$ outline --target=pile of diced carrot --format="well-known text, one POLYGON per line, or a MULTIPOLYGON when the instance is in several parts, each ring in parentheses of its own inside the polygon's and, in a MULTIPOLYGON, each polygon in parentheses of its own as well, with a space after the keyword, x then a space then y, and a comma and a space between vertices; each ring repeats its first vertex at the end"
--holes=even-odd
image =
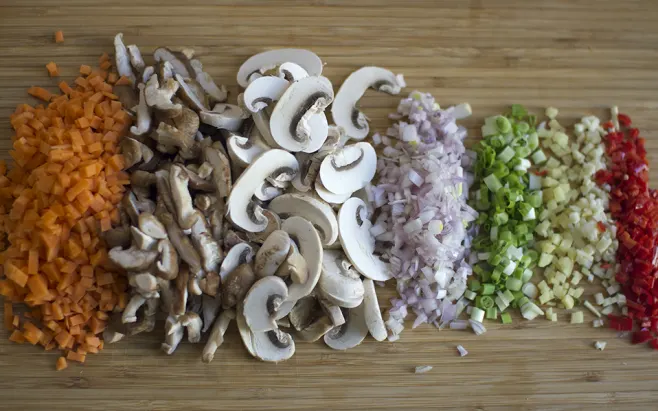
POLYGON ((121 221, 117 205, 121 200, 130 176, 124 172, 124 158, 119 152, 119 140, 130 126, 130 116, 124 111, 107 78, 117 78, 106 71, 111 65, 109 55, 101 56, 101 70, 94 71, 88 66, 81 66, 80 75, 71 86, 63 81, 58 84, 62 95, 55 95, 42 88, 33 87, 27 92, 45 101, 47 105, 20 105, 11 117, 11 124, 15 132, 11 154, 15 164, 9 171, 4 163, 0 164, 0 233, 5 235, 0 254, 0 294, 4 296, 4 324, 11 331, 10 341, 43 346, 46 350, 61 349, 64 353, 57 363, 57 369, 66 368, 66 359, 84 363, 87 353, 96 353, 104 347, 99 335, 105 328, 110 312, 124 309, 126 301, 127 280, 111 268, 101 233, 121 221))

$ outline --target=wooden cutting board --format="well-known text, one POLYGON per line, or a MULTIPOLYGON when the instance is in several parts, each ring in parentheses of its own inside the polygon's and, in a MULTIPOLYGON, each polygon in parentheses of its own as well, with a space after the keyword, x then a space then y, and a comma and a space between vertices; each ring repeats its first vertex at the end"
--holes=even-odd
MULTIPOLYGON (((123 32, 127 43, 137 43, 146 54, 158 46, 193 47, 209 72, 236 96, 235 75, 241 62, 252 54, 274 47, 312 48, 326 63, 325 73, 337 87, 349 72, 363 65, 379 65, 404 74, 410 88, 432 92, 443 105, 469 101, 475 114, 467 123, 474 139, 482 118, 502 111, 511 103, 523 103, 540 115, 549 104, 558 107, 566 124, 585 114, 609 115, 605 109, 615 104, 631 116, 644 135, 653 164, 652 178, 658 178, 658 72, 658 1, 568 0, 322 1, 116 0, 96 3, 88 0, 2 0, 0 7, 0 131, 0 157, 8 158, 11 134, 8 117, 17 104, 30 101, 25 89, 34 84, 55 89, 56 81, 47 77, 44 65, 53 60, 60 66, 63 79, 72 79, 81 63, 95 65, 101 52, 111 52, 114 33, 123 32), (54 45, 53 32, 63 29, 66 43, 54 45)), ((160 352, 161 331, 112 345, 82 366, 73 365, 63 372, 54 372, 56 353, 7 342, 7 331, 0 331, 0 410, 185 410, 312 409, 324 410, 373 409, 558 410, 649 410, 658 408, 658 354, 645 347, 634 347, 610 329, 592 329, 589 312, 584 325, 568 326, 568 315, 562 312, 559 323, 517 320, 510 326, 486 323, 491 330, 479 338, 468 332, 442 331, 426 326, 404 332, 399 343, 377 343, 371 339, 349 352, 335 352, 320 344, 299 343, 294 358, 279 365, 257 362, 245 351, 234 327, 210 366, 200 362, 201 345, 183 344, 171 358, 160 352), (435 368, 424 375, 413 375, 414 366, 431 365, 435 368), (609 342, 603 353, 592 348, 596 339, 609 342), (457 343, 469 349, 468 357, 457 356, 457 343)), ((377 130, 388 126, 387 114, 395 109, 399 98, 369 93, 361 104, 377 130)))

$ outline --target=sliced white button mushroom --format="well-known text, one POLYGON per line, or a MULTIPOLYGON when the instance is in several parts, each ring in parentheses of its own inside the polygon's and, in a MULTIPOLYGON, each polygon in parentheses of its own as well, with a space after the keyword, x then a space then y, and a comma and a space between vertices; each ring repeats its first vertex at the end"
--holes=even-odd
POLYGON ((302 217, 311 222, 319 231, 323 245, 329 245, 336 241, 338 237, 338 225, 335 213, 330 205, 320 200, 307 195, 299 194, 283 194, 272 200, 268 207, 268 209, 278 214, 283 220, 290 216, 295 215, 302 217))
POLYGON ((364 287, 359 275, 350 268, 351 264, 347 263, 345 255, 341 252, 336 250, 323 250, 322 274, 318 283, 318 286, 324 298, 341 307, 352 308, 359 306, 363 300, 364 296, 364 287))
POLYGON ((321 305, 314 296, 307 296, 297 302, 288 317, 292 326, 297 331, 296 335, 303 341, 312 342, 316 341, 321 338, 335 326, 325 312, 321 305))
POLYGON ((268 219, 268 224, 267 228, 263 231, 258 233, 247 233, 247 236, 250 241, 258 243, 263 243, 269 236, 273 232, 281 229, 281 220, 279 216, 275 213, 268 209, 263 209, 263 215, 268 219))
POLYGON ((255 80, 250 83, 243 94, 244 104, 247 109, 251 112, 258 112, 274 102, 279 100, 290 84, 290 82, 283 78, 271 76, 265 76, 255 80))
POLYGON ((203 111, 198 114, 202 123, 206 124, 219 129, 223 129, 231 131, 237 131, 240 127, 245 119, 248 118, 248 114, 243 111, 243 109, 236 105, 220 103, 214 106, 212 111, 203 111))
POLYGON ((244 298, 243 311, 247 324, 253 333, 256 333, 273 330, 277 328, 276 322, 279 309, 288 296, 288 289, 285 283, 281 278, 274 276, 269 276, 256 281, 244 298))
POLYGON ((289 277, 292 283, 301 284, 306 282, 308 278, 308 267, 305 260, 299 251, 297 245, 293 242, 291 242, 291 246, 288 254, 285 260, 277 270, 276 275, 282 278, 287 278, 289 277))
POLYGON ((272 186, 268 181, 264 181, 259 186, 254 194, 257 199, 263 202, 267 202, 283 194, 284 189, 272 186))
POLYGON ((287 232, 282 230, 277 230, 272 233, 264 242, 258 251, 255 258, 254 265, 254 271, 259 278, 274 275, 277 270, 286 259, 290 250, 291 240, 287 232))
POLYGON ((280 77, 285 79, 290 82, 298 81, 309 76, 309 74, 304 68, 297 64, 292 62, 285 62, 279 66, 278 72, 280 77))
POLYGON ((333 326, 339 326, 343 325, 346 321, 342 311, 340 307, 324 299, 320 298, 319 301, 324 311, 329 318, 333 326))
POLYGON ((255 255, 253 248, 247 243, 238 243, 229 250, 224 259, 220 267, 219 274, 222 282, 226 281, 226 277, 236 268, 240 265, 244 264, 248 264, 252 262, 255 255))
POLYGON ((236 308, 236 322, 243 344, 249 353, 254 357, 256 357, 256 353, 255 353, 252 333, 247 324, 243 312, 243 308, 242 304, 238 304, 236 308))
POLYGON ((250 76, 255 73, 263 73, 287 62, 292 62, 302 67, 309 75, 316 76, 322 73, 323 64, 319 57, 314 53, 310 51, 302 49, 276 49, 260 53, 251 57, 244 62, 238 70, 237 79, 239 85, 245 88, 248 86, 250 76))
POLYGON ((315 183, 315 190, 320 198, 328 203, 333 204, 342 204, 346 201, 351 197, 352 193, 346 194, 336 194, 328 190, 322 183, 319 175, 317 175, 315 183))
POLYGON ((264 332, 252 332, 252 338, 255 357, 263 361, 272 362, 277 362, 284 361, 292 357, 295 351, 295 345, 294 341, 290 335, 278 329, 264 332))
POLYGON ((363 142, 348 145, 326 156, 322 162, 319 173, 320 178, 324 187, 333 193, 338 194, 343 194, 352 193, 364 187, 372 180, 376 172, 377 164, 377 158, 375 150, 369 143, 363 142))
POLYGON ((368 88, 372 88, 376 90, 390 94, 398 94, 405 85, 404 80, 401 75, 396 75, 385 69, 377 67, 363 67, 350 74, 347 79, 343 82, 337 94, 334 102, 332 106, 332 117, 336 125, 343 127, 350 138, 361 140, 368 136, 369 128, 367 117, 356 107, 358 102, 368 88))
POLYGON ((278 175, 281 171, 286 171, 293 175, 298 172, 298 164, 296 158, 291 154, 283 150, 272 149, 259 156, 239 177, 229 195, 227 203, 229 219, 239 227, 248 232, 259 232, 265 230, 268 224, 267 219, 263 216, 261 207, 252 202, 252 197, 264 180, 272 175, 278 175))
POLYGON ((385 281, 391 278, 392 275, 387 264, 373 254, 375 246, 375 239, 370 232, 372 224, 367 215, 367 206, 364 201, 356 197, 352 197, 343 204, 338 214, 339 234, 341 244, 345 253, 354 266, 362 275, 375 281, 385 281))
POLYGON ((343 313, 346 321, 342 326, 335 327, 324 335, 324 342, 331 348, 337 350, 346 350, 354 347, 358 345, 364 340, 368 333, 368 329, 365 318, 364 307, 364 303, 353 309, 343 309, 343 313))
POLYGON ((280 319, 287 315, 298 300, 310 294, 317 284, 321 275, 322 253, 322 244, 318 232, 308 220, 298 216, 292 216, 284 221, 282 225, 282 230, 286 231, 290 236, 291 240, 295 242, 306 262, 308 271, 308 277, 303 284, 291 283, 288 289, 288 296, 278 309, 276 313, 276 319, 280 319))
POLYGON ((260 155, 270 148, 259 138, 249 138, 233 134, 227 140, 227 150, 232 162, 242 168, 246 168, 260 155))
POLYGON ((387 338, 387 333, 380 309, 374 283, 371 279, 364 279, 363 286, 365 291, 364 298, 364 310, 366 323, 369 331, 375 340, 382 341, 387 338))
POLYGON ((282 95, 275 107, 270 118, 270 130, 273 138, 280 147, 293 152, 307 150, 311 145, 319 149, 326 139, 328 134, 328 125, 323 112, 333 99, 333 89, 330 81, 324 77, 313 76, 305 78, 291 84, 282 95))

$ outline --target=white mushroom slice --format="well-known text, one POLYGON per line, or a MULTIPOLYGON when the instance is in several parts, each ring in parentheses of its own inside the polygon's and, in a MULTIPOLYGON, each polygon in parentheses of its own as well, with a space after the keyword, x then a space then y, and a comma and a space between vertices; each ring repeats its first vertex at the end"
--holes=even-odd
POLYGON ((281 220, 279 216, 275 213, 268 209, 264 209, 263 214, 268 220, 268 224, 267 228, 263 231, 258 233, 247 233, 247 236, 250 241, 258 243, 263 243, 271 233, 281 228, 281 220))
POLYGON ((385 69, 377 67, 363 67, 350 74, 347 79, 343 82, 339 90, 336 94, 335 100, 332 106, 332 117, 336 125, 344 128, 347 136, 354 139, 361 140, 368 136, 369 130, 369 126, 367 118, 357 107, 358 102, 368 88, 372 88, 376 90, 390 94, 398 94, 405 85, 403 77, 395 74, 385 69))
POLYGON ((155 239, 167 239, 167 233, 165 228, 163 224, 152 213, 148 212, 143 212, 139 214, 138 221, 138 225, 140 230, 145 234, 155 239))
POLYGON ((364 340, 368 333, 368 329, 365 318, 364 307, 364 303, 350 310, 344 309, 343 313, 346 320, 345 324, 334 328, 324 335, 324 342, 331 348, 337 350, 346 350, 354 347, 358 345, 364 340))
POLYGON ((381 313, 377 297, 373 280, 364 278, 363 285, 365 291, 364 298, 364 313, 367 326, 370 333, 376 341, 384 341, 387 337, 387 332, 381 313))
POLYGON ((155 71, 154 67, 152 66, 148 66, 144 68, 141 75, 141 80, 143 83, 147 83, 151 76, 154 75, 155 71))
POLYGON ((264 180, 272 175, 277 175, 284 171, 294 175, 298 170, 298 164, 296 158, 291 154, 283 150, 271 149, 259 156, 239 177, 229 195, 227 205, 229 218, 239 227, 248 232, 259 232, 265 230, 268 224, 267 219, 263 216, 261 207, 252 202, 252 197, 264 180))
POLYGON ((224 85, 218 86, 217 85, 209 74, 203 71, 203 67, 200 61, 196 59, 190 60, 190 64, 195 72, 195 78, 196 80, 210 97, 213 102, 225 102, 228 96, 228 91, 224 85))
POLYGON ((205 100, 206 100, 203 89, 199 90, 200 87, 195 87, 191 84, 189 79, 185 79, 179 74, 175 74, 175 78, 180 86, 179 95, 184 102, 192 109, 198 112, 209 111, 205 100))
MULTIPOLYGON (((285 283, 281 278, 274 276, 269 276, 261 279, 254 283, 244 299, 243 307, 243 311, 247 324, 253 333, 257 333, 277 329, 276 316, 280 307, 288 296, 288 289, 285 283)), ((281 315, 279 318, 285 317, 281 315)))
POLYGON ((176 53, 169 49, 164 47, 160 47, 155 50, 153 54, 154 59, 158 62, 169 62, 171 65, 175 73, 187 78, 192 77, 191 71, 185 63, 188 63, 187 58, 183 53, 176 53), (184 59, 185 61, 181 60, 184 59))
POLYGON ((128 45, 127 48, 129 55, 130 62, 133 68, 138 72, 142 72, 145 68, 145 64, 143 58, 139 49, 136 45, 128 45))
POLYGON ((137 312, 141 306, 146 303, 146 298, 139 293, 133 295, 126 305, 122 314, 122 323, 133 323, 137 321, 137 312))
POLYGON ((320 176, 318 175, 315 182, 315 190, 319 197, 328 203, 335 204, 342 204, 346 201, 351 197, 352 193, 346 194, 336 194, 332 192, 325 188, 320 179, 320 176))
POLYGON ((206 124, 219 129, 223 129, 231 131, 237 131, 240 127, 245 119, 248 118, 248 114, 243 111, 243 109, 236 105, 219 103, 215 105, 212 111, 203 111, 198 114, 202 123, 206 124))
POLYGON ((283 194, 273 199, 267 208, 276 213, 284 220, 290 216, 294 215, 302 217, 309 221, 318 229, 323 245, 329 245, 336 241, 338 237, 338 225, 335 213, 330 205, 320 200, 304 194, 283 194))
POLYGON ((131 226, 130 228, 133 242, 136 247, 141 250, 150 250, 154 249, 158 241, 158 240, 148 235, 143 232, 137 227, 131 226))
POLYGON ((253 336, 247 324, 243 312, 243 308, 241 303, 236 308, 236 323, 238 327, 239 333, 243 342, 243 344, 249 353, 254 357, 256 357, 256 354, 254 350, 253 336))
POLYGON ((286 231, 290 237, 296 244, 302 256, 306 261, 308 272, 308 277, 304 283, 293 283, 289 285, 287 297, 276 313, 276 319, 280 319, 287 315, 298 300, 310 294, 318 282, 321 274, 322 252, 322 244, 318 233, 309 221, 299 216, 292 216, 284 221, 282 225, 282 230, 286 231))
POLYGON ((249 85, 249 79, 251 75, 258 72, 263 73, 287 62, 292 62, 300 66, 310 75, 317 76, 322 73, 323 65, 319 57, 314 53, 310 51, 302 49, 276 49, 260 53, 251 57, 244 62, 239 69, 237 76, 237 80, 239 85, 245 88, 249 85))
POLYGON ((183 105, 176 103, 172 103, 172 99, 179 87, 179 83, 172 79, 171 78, 164 81, 161 86, 157 76, 151 76, 146 84, 145 93, 145 97, 147 105, 152 108, 158 113, 168 118, 172 118, 181 114, 183 109, 183 105))
POLYGON ((136 84, 136 79, 131 67, 129 54, 127 49, 123 42, 123 33, 118 33, 114 39, 115 55, 116 67, 117 71, 120 76, 124 76, 128 78, 133 86, 136 84))
POLYGON ((240 265, 251 263, 255 255, 253 248, 247 243, 239 243, 231 248, 226 255, 220 267, 219 274, 223 283, 225 281, 227 276, 236 268, 240 265))
POLYGON ((328 136, 328 125, 323 112, 333 99, 333 89, 330 81, 324 77, 307 77, 291 84, 283 94, 274 108, 270 118, 270 130, 273 138, 279 146, 289 151, 296 152, 305 150, 312 146, 320 148, 328 136))
POLYGON ((340 307, 329 302, 329 301, 322 299, 318 299, 325 313, 329 318, 333 326, 339 326, 343 325, 346 321, 342 311, 340 307))
POLYGON ((270 148, 258 138, 248 138, 233 134, 227 140, 227 149, 229 156, 234 163, 243 168, 247 167, 260 155, 270 148))
POLYGON ((148 106, 146 102, 145 93, 145 85, 141 83, 137 85, 139 92, 139 103, 137 107, 136 113, 137 117, 136 124, 129 129, 132 135, 139 136, 143 135, 149 131, 151 127, 151 114, 148 106))
POLYGON ((159 259, 156 263, 156 268, 160 277, 167 280, 172 280, 178 275, 179 265, 178 255, 171 242, 167 239, 163 239, 158 242, 157 249, 160 255, 159 259))
POLYGON ((287 80, 279 77, 269 76, 265 76, 251 82, 246 89, 243 95, 244 103, 245 107, 251 112, 257 112, 272 104, 274 101, 278 101, 290 84, 287 80))
POLYGON ((263 202, 267 202, 283 194, 284 189, 272 186, 269 182, 264 181, 257 189, 254 195, 257 199, 263 202))
POLYGON ((290 250, 291 240, 287 232, 281 230, 277 230, 272 233, 264 242, 258 251, 255 258, 254 265, 254 271, 259 278, 274 275, 277 270, 286 259, 290 250))
POLYGON ((141 271, 145 270, 154 262, 158 255, 157 252, 149 250, 140 250, 133 247, 126 250, 124 250, 118 247, 115 247, 109 251, 108 256, 112 262, 128 271, 141 271))
POLYGON ((291 325, 297 332, 297 336, 304 341, 311 342, 316 341, 334 327, 330 319, 325 312, 318 300, 313 296, 308 296, 301 299, 297 302, 288 316, 291 325))
POLYGON ((279 66, 278 73, 279 77, 285 79, 290 82, 298 81, 309 76, 309 74, 304 68, 297 64, 292 62, 285 62, 279 66))
POLYGON ((322 162, 319 173, 320 178, 323 185, 326 189, 336 194, 343 194, 352 193, 366 186, 373 178, 375 174, 377 166, 377 157, 374 148, 368 142, 360 142, 342 148, 333 153, 326 156, 322 162))
POLYGON ((271 133, 270 124, 270 116, 267 110, 261 110, 255 113, 252 113, 252 118, 256 127, 263 139, 269 147, 276 148, 280 147, 276 142, 273 137, 271 133))
POLYGON ((324 250, 322 262, 322 274, 318 283, 319 289, 325 298, 340 307, 351 308, 357 307, 363 301, 364 295, 364 287, 359 275, 350 268, 351 264, 345 261, 345 257, 342 252, 334 250, 324 250))
POLYGON ((198 217, 194 209, 191 195, 188 188, 189 176, 181 166, 177 165, 172 165, 169 172, 172 196, 176 209, 179 226, 184 230, 190 229, 193 225, 198 217))
POLYGON ((224 340, 224 335, 232 319, 235 319, 236 315, 234 310, 224 310, 215 322, 213 326, 202 354, 202 362, 208 363, 213 360, 215 352, 222 344, 224 340))
POLYGON ((385 281, 391 278, 392 275, 387 264, 373 254, 375 245, 375 240, 370 231, 372 224, 367 215, 367 206, 360 198, 352 197, 343 204, 338 214, 339 234, 341 244, 345 253, 354 266, 362 275, 375 281, 385 281))
POLYGON ((272 362, 277 362, 284 361, 292 357, 295 351, 295 345, 294 341, 290 335, 278 329, 264 332, 252 332, 253 344, 255 357, 263 361, 272 362))

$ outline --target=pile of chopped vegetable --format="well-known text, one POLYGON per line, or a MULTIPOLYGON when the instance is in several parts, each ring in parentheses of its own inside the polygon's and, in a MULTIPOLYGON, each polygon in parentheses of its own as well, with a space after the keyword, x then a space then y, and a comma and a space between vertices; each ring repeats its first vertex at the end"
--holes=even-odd
POLYGON ((377 249, 390 264, 400 297, 393 300, 387 325, 391 332, 389 339, 395 340, 404 327, 403 322, 409 306, 416 315, 413 328, 423 323, 447 324, 457 316, 455 301, 462 296, 466 288, 466 279, 473 272, 465 260, 470 246, 467 227, 478 215, 466 202, 470 177, 461 164, 468 160, 463 142, 467 131, 455 122, 471 114, 470 106, 463 104, 442 110, 429 93, 412 92, 409 97, 401 100, 396 114, 391 115, 398 123, 389 128, 385 136, 374 135, 373 139, 376 145, 383 146, 382 155, 378 161, 378 184, 368 188, 368 195, 378 214, 371 232, 375 236, 377 249))
POLYGON ((538 259, 538 253, 531 248, 534 238, 533 234, 538 216, 543 210, 541 187, 531 182, 528 171, 532 165, 530 158, 536 163, 543 160, 544 155, 539 146, 538 134, 534 131, 535 119, 520 105, 513 105, 509 115, 489 117, 482 128, 483 140, 476 146, 475 181, 472 191, 472 197, 475 208, 480 214, 477 220, 478 234, 474 240, 471 261, 476 263, 473 268, 476 277, 469 282, 469 289, 465 294, 466 299, 475 300, 475 306, 469 307, 470 319, 478 323, 482 322, 484 318, 497 319, 499 315, 503 323, 511 323, 511 316, 507 310, 510 306, 520 308, 524 318, 531 319, 545 313, 531 300, 536 293, 534 286, 528 285, 533 273, 532 269, 538 259))
POLYGON ((656 262, 658 258, 658 192, 648 188, 649 171, 644 139, 637 128, 632 127, 631 118, 619 113, 617 117, 620 127, 616 127, 611 123, 605 126, 611 131, 605 136, 606 152, 611 161, 611 169, 599 171, 596 176, 598 184, 610 187, 610 210, 617 223, 617 238, 619 242, 617 257, 620 267, 616 275, 626 300, 626 309, 623 316, 609 315, 611 328, 621 331, 632 331, 635 323, 640 328, 632 333, 632 342, 636 344, 649 342, 653 348, 658 349, 658 290, 656 262))
MULTIPOLYGON (((568 132, 556 119, 559 110, 550 107, 546 112, 550 122, 539 125, 538 132, 543 154, 537 156, 537 162, 540 166, 536 176, 532 175, 530 181, 531 188, 538 188, 541 184, 544 209, 539 216, 540 221, 535 230, 541 240, 536 242, 536 249, 540 254, 538 266, 543 269, 544 279, 538 285, 538 290, 532 285, 527 285, 542 305, 557 306, 571 310, 577 305, 585 290, 579 283, 585 277, 591 283, 596 276, 603 281, 611 297, 604 302, 601 294, 597 294, 597 304, 604 305, 603 314, 612 312, 614 303, 618 302, 615 295, 619 289, 614 283, 615 255, 618 243, 615 238, 616 228, 608 212, 608 194, 594 182, 595 173, 606 168, 602 138, 603 131, 598 118, 591 116, 585 117, 574 126, 575 139, 569 137, 568 132)), ((557 314, 550 306, 546 311, 547 320, 557 321, 557 314)), ((582 311, 573 311, 571 323, 582 322, 582 311)), ((601 312, 586 300, 585 305, 596 317, 601 317, 601 312)))
MULTIPOLYGON (((107 250, 100 234, 121 220, 117 205, 122 199, 125 185, 129 184, 129 177, 124 171, 124 158, 119 152, 119 139, 132 123, 107 80, 108 71, 94 71, 88 66, 81 66, 81 74, 71 86, 64 81, 58 83, 62 95, 55 95, 40 87, 32 87, 28 92, 48 105, 20 105, 11 117, 13 148, 10 153, 15 165, 9 171, 3 163, 0 172, 0 231, 5 235, 0 256, 4 278, 0 282, 0 294, 4 296, 4 322, 7 329, 13 330, 9 340, 19 343, 39 344, 47 350, 58 348, 66 353, 57 362, 58 369, 66 368, 66 359, 81 362, 85 361, 87 353, 97 353, 104 345, 98 336, 106 327, 109 312, 124 309, 126 282, 108 263, 107 250)), ((101 57, 101 65, 107 67, 108 55, 101 57)), ((51 75, 57 74, 55 69, 50 64, 51 75)))

